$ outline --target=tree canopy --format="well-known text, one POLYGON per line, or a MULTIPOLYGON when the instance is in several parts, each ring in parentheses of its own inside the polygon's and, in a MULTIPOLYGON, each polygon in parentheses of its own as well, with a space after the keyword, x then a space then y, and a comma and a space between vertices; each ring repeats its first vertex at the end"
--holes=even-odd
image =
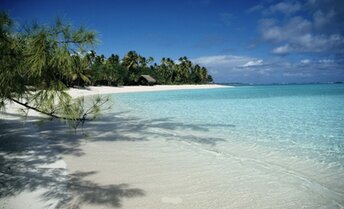
POLYGON ((149 75, 155 78, 158 84, 205 84, 213 81, 212 77, 208 73, 207 69, 198 65, 194 65, 187 57, 182 57, 176 62, 169 58, 162 58, 160 64, 152 63, 154 60, 152 57, 146 58, 142 56, 135 51, 129 51, 122 59, 117 55, 112 54, 107 58, 103 55, 97 55, 94 51, 88 52, 88 55, 92 69, 91 78, 91 85, 137 85, 140 75, 149 75))

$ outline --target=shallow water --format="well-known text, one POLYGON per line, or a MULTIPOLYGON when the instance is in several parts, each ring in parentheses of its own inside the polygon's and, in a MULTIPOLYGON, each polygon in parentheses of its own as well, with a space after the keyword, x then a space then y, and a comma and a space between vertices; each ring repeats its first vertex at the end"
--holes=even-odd
MULTIPOLYGON (((217 171, 218 176, 227 186, 218 185, 210 189, 218 192, 222 191, 224 195, 231 189, 237 190, 237 198, 252 204, 261 203, 260 208, 292 208, 296 207, 315 208, 343 208, 344 202, 344 85, 340 84, 316 85, 241 86, 243 87, 200 90, 188 90, 138 93, 116 94, 112 96, 115 108, 111 111, 117 114, 121 113, 122 117, 135 117, 138 121, 144 118, 144 128, 148 130, 150 140, 168 141, 164 146, 171 146, 177 153, 185 148, 192 157, 184 161, 196 161, 202 157, 202 163, 198 163, 197 172, 205 172, 210 169, 217 171), (232 188, 228 185, 240 185, 240 188, 232 188)), ((183 159, 176 157, 176 161, 183 159)))

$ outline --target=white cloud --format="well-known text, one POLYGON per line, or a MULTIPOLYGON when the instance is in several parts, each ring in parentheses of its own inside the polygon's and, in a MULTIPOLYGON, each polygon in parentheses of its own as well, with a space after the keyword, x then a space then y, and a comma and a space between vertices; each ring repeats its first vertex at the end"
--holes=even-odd
POLYGON ((288 21, 285 25, 277 25, 271 21, 268 25, 265 21, 261 28, 261 33, 264 40, 273 43, 285 43, 285 44, 274 49, 272 53, 279 54, 286 54, 292 52, 315 52, 338 51, 343 50, 344 44, 344 36, 340 34, 316 34, 312 33, 312 24, 311 22, 300 17, 294 17, 288 21))
POLYGON ((299 62, 302 64, 308 64, 312 61, 309 59, 304 59, 299 62))
POLYGON ((344 2, 340 4, 333 0, 327 0, 325 4, 322 0, 304 4, 297 3, 301 1, 287 2, 281 2, 277 4, 269 6, 265 6, 265 11, 269 11, 271 16, 277 12, 281 12, 289 15, 283 18, 278 16, 260 19, 260 31, 262 39, 277 46, 277 47, 272 50, 273 53, 282 55, 295 52, 319 52, 344 53, 344 26, 343 22, 344 16, 344 10, 341 12, 340 6, 344 6, 344 2), (303 10, 302 16, 292 16, 295 12, 303 10))
POLYGON ((289 44, 284 44, 286 45, 280 46, 278 47, 273 49, 272 52, 275 54, 283 55, 288 54, 291 50, 292 52, 292 50, 289 44))
POLYGON ((257 5, 256 5, 252 7, 247 10, 246 9, 246 13, 250 13, 263 10, 264 9, 263 5, 259 4, 257 5))
POLYGON ((246 12, 249 13, 261 11, 262 13, 266 15, 270 15, 274 13, 282 13, 286 15, 288 15, 299 11, 300 9, 301 11, 302 5, 298 2, 283 2, 283 1, 273 5, 267 6, 264 2, 254 6, 248 9, 246 12))
POLYGON ((248 67, 259 66, 263 64, 263 60, 259 59, 260 60, 253 60, 249 61, 243 65, 241 66, 244 67, 248 67))
POLYGON ((342 69, 343 63, 337 60, 329 58, 325 58, 313 61, 313 59, 304 59, 294 62, 288 61, 284 58, 276 57, 270 60, 264 60, 253 57, 228 55, 219 55, 215 56, 207 56, 191 59, 192 62, 206 67, 213 76, 216 82, 237 82, 256 83, 291 82, 304 81, 302 82, 339 80, 344 79, 343 68, 342 69))
POLYGON ((244 56, 224 55, 219 55, 217 56, 208 56, 192 59, 192 61, 198 64, 208 67, 219 67, 217 66, 228 68, 240 67, 251 61, 255 61, 258 59, 244 56))
POLYGON ((275 19, 262 19, 261 23, 261 27, 260 29, 264 40, 274 42, 280 42, 290 40, 298 40, 299 35, 304 35, 310 32, 311 30, 311 22, 301 17, 293 17, 284 24, 278 24, 279 22, 275 19))
POLYGON ((296 2, 295 3, 285 2, 279 2, 278 4, 270 6, 269 8, 269 12, 275 13, 276 12, 280 12, 286 14, 286 15, 294 13, 300 10, 301 8, 301 7, 300 3, 296 2))
POLYGON ((330 59, 321 59, 317 61, 320 63, 325 64, 334 63, 334 60, 330 59))
POLYGON ((328 24, 331 24, 331 20, 335 17, 335 13, 334 10, 329 11, 331 12, 326 13, 320 10, 317 10, 313 15, 313 17, 314 25, 316 29, 320 29, 324 27, 328 24))
POLYGON ((243 77, 251 76, 254 74, 264 75, 268 75, 270 70, 269 66, 265 64, 263 60, 252 57, 243 56, 225 55, 219 55, 215 56, 208 56, 191 59, 192 62, 206 67, 209 71, 214 77, 216 81, 221 81, 226 80, 228 76, 233 76, 232 79, 236 76, 240 77, 245 76, 243 77))
POLYGON ((192 62, 206 67, 213 76, 217 82, 239 81, 243 81, 242 78, 246 79, 246 83, 251 77, 260 76, 269 76, 272 69, 261 59, 245 56, 223 55, 218 55, 216 56, 207 56, 191 59, 192 62))
POLYGON ((310 77, 313 75, 310 73, 304 73, 300 72, 296 73, 291 73, 287 72, 282 74, 284 75, 282 76, 291 77, 310 77))

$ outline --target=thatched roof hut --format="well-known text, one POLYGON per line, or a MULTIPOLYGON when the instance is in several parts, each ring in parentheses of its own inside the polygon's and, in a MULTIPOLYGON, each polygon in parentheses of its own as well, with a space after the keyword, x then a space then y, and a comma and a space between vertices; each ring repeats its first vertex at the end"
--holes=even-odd
POLYGON ((141 75, 139 78, 138 83, 142 85, 154 85, 156 82, 156 80, 152 77, 149 75, 141 75))

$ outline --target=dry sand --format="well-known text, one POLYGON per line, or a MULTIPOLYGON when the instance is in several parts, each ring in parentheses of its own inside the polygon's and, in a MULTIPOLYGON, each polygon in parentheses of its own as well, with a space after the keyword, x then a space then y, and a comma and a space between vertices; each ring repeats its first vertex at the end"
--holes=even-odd
POLYGON ((128 86, 118 87, 98 86, 94 86, 88 87, 84 89, 78 89, 74 88, 69 90, 68 92, 72 97, 87 96, 101 94, 125 93, 136 92, 142 92, 161 91, 176 90, 197 89, 223 88, 228 88, 231 86, 226 86, 214 84, 205 84, 203 85, 166 85, 144 86, 128 86))

